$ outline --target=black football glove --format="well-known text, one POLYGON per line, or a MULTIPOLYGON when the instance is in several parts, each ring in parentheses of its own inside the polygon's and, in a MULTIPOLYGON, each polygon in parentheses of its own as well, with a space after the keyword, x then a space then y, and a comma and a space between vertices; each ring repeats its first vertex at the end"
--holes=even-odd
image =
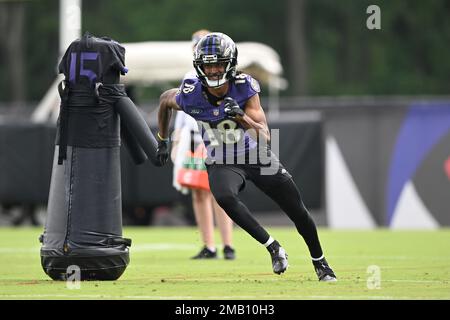
POLYGON ((224 111, 228 118, 234 118, 237 116, 243 117, 245 113, 244 112, 239 106, 237 102, 233 98, 229 97, 226 97, 224 100, 224 111))
POLYGON ((154 165, 160 166, 164 166, 167 162, 169 158, 170 146, 170 141, 171 140, 167 139, 162 140, 159 136, 159 134, 158 133, 157 138, 158 146, 156 152, 156 157, 157 163, 154 165))

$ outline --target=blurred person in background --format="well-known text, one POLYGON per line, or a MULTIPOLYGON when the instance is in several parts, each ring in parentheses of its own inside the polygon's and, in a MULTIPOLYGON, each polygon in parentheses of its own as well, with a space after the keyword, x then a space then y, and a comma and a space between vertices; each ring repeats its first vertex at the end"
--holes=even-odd
POLYGON ((4 203, 0 205, 0 213, 13 217, 10 222, 14 226, 18 226, 27 224, 28 219, 32 226, 37 226, 41 225, 37 216, 36 215, 37 210, 36 205, 32 204, 21 204, 17 203, 13 204, 4 203))
POLYGON ((282 246, 261 226, 237 195, 245 188, 247 180, 252 181, 259 189, 276 202, 294 223, 298 232, 303 238, 309 250, 313 266, 319 281, 336 281, 336 277, 325 258, 319 239, 316 226, 304 204, 299 191, 289 172, 285 169, 269 146, 270 134, 259 96, 260 88, 258 82, 249 75, 237 72, 238 51, 233 40, 223 33, 210 33, 199 40, 194 53, 194 67, 197 73, 197 78, 185 78, 180 87, 168 90, 161 95, 158 116, 159 125, 157 158, 162 166, 167 162, 169 155, 169 126, 172 110, 181 110, 189 114, 198 121, 202 130, 202 137, 207 150, 206 164, 211 191, 219 204, 233 220, 237 224, 268 250, 271 258, 273 273, 280 274, 285 272, 288 266, 288 255, 282 246))
MULTIPOLYGON (((217 251, 214 234, 214 217, 220 232, 223 246, 223 255, 225 259, 230 260, 235 259, 235 251, 232 245, 233 222, 215 200, 209 188, 206 169, 204 165, 186 168, 190 162, 199 161, 203 163, 204 147, 201 135, 199 133, 198 126, 196 120, 184 112, 180 111, 176 113, 175 125, 173 135, 173 145, 171 154, 171 158, 174 164, 173 173, 173 185, 176 189, 186 195, 190 189, 192 196, 192 204, 194 211, 195 217, 200 233, 203 246, 198 254, 192 257, 192 259, 210 259, 217 258, 217 251)), ((200 39, 211 31, 201 29, 192 34, 192 48, 194 49, 200 39)), ((193 69, 185 75, 185 78, 197 78, 195 70, 193 69)))

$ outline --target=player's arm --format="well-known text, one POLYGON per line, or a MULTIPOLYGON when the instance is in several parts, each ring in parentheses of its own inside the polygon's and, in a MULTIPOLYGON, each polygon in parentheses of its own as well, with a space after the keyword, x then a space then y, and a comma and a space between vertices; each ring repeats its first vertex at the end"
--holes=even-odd
POLYGON ((175 99, 178 89, 171 89, 164 92, 160 97, 160 101, 158 113, 158 117, 159 131, 157 134, 157 138, 158 146, 156 152, 156 161, 155 165, 162 166, 166 164, 169 157, 170 146, 169 145, 170 141, 169 136, 169 125, 172 114, 172 109, 180 109, 175 99))
POLYGON ((175 98, 178 91, 176 87, 168 90, 161 94, 159 102, 158 119, 159 130, 158 134, 160 139, 169 139, 169 126, 172 115, 173 110, 181 110, 180 106, 177 103, 175 98))
POLYGON ((252 128, 256 133, 256 134, 263 137, 268 143, 270 140, 270 135, 265 114, 260 102, 259 94, 255 94, 246 102, 245 107, 245 112, 240 113, 236 114, 235 119, 238 122, 247 130, 252 128))

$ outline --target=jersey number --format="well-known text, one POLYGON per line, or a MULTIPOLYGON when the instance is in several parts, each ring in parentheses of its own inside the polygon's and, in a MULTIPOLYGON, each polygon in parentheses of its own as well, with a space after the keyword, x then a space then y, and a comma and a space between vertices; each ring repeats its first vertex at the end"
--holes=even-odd
POLYGON ((236 129, 237 125, 234 121, 228 119, 224 120, 217 124, 216 129, 212 129, 209 123, 201 121, 201 123, 207 134, 209 139, 212 146, 219 146, 221 142, 225 144, 234 144, 241 140, 242 136, 242 129, 236 129))
MULTIPOLYGON (((90 81, 91 83, 96 81, 97 77, 97 75, 93 70, 87 69, 84 68, 84 61, 87 60, 97 60, 98 56, 98 52, 81 52, 80 55, 79 70, 78 75, 79 77, 83 76, 87 77, 90 81)), ((75 52, 76 53, 71 53, 70 65, 69 76, 69 80, 71 83, 75 83, 76 75, 76 69, 77 53, 75 52)))
POLYGON ((246 81, 246 74, 242 74, 244 73, 240 74, 239 74, 235 76, 235 83, 238 84, 244 84, 246 81))
POLYGON ((183 90, 182 88, 183 93, 187 94, 193 92, 195 88, 195 85, 190 84, 186 83, 184 83, 184 85, 183 90))

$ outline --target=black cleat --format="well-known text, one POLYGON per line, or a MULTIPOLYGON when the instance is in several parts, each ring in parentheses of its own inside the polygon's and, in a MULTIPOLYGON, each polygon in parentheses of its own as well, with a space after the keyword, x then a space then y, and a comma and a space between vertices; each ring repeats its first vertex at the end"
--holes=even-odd
POLYGON ((287 254, 277 241, 275 241, 271 244, 267 248, 271 256, 273 272, 277 274, 281 274, 281 273, 285 272, 288 266, 287 254))
POLYGON ((329 266, 325 258, 321 258, 323 259, 317 261, 313 261, 314 268, 319 280, 319 281, 326 282, 333 282, 337 281, 337 279, 333 271, 329 266))
POLYGON ((224 259, 229 260, 234 260, 236 258, 235 255, 235 251, 231 246, 227 245, 223 248, 224 259))
POLYGON ((195 256, 194 256, 190 259, 213 259, 217 258, 217 251, 213 251, 209 250, 205 245, 200 252, 195 256))

